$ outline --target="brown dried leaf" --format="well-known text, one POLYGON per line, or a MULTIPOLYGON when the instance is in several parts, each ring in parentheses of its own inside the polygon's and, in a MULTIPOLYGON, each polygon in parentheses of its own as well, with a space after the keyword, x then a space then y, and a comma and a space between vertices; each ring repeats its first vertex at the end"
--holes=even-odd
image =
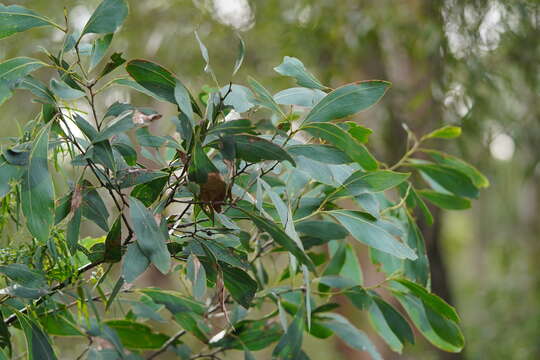
POLYGON ((154 121, 161 119, 162 115, 161 114, 157 114, 147 115, 137 110, 135 110, 132 117, 133 123, 136 125, 147 125, 154 121))
POLYGON ((227 192, 227 185, 224 180, 220 173, 216 172, 212 172, 208 174, 208 179, 206 183, 200 185, 200 199, 202 202, 209 203, 215 211, 220 212, 221 210, 221 206, 226 198, 227 192))

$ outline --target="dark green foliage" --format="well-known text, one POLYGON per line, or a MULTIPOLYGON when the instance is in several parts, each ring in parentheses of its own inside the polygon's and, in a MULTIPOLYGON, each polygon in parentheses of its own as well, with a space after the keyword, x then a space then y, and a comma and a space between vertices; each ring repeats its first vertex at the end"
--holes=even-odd
MULTIPOLYGON (((251 353, 270 347, 274 359, 308 359, 301 345, 306 334, 325 339, 335 334, 349 346, 369 353, 375 359, 382 358, 366 334, 341 315, 330 312, 340 306, 331 298, 341 293, 360 311, 367 312, 375 331, 397 352, 415 342, 411 322, 430 342, 446 351, 461 351, 464 342, 455 310, 429 290, 429 271, 424 242, 415 222, 414 209, 419 207, 430 217, 422 198, 445 209, 466 209, 488 183, 486 178, 470 165, 450 155, 418 147, 430 138, 451 139, 460 135, 459 127, 443 127, 415 141, 401 160, 392 166, 381 163, 367 150, 372 130, 345 119, 378 103, 391 84, 377 80, 356 82, 333 89, 321 83, 298 59, 287 56, 275 71, 295 79, 298 86, 273 94, 253 77, 244 85, 219 86, 211 67, 208 49, 196 34, 206 67, 217 87, 204 87, 196 98, 175 74, 153 60, 124 60, 119 52, 105 57, 129 10, 125 0, 103 0, 80 33, 76 34, 21 6, 0 6, 0 38, 39 26, 51 25, 66 33, 62 51, 54 50, 43 61, 24 57, 9 59, 0 64, 0 102, 9 98, 14 90, 28 90, 47 108, 26 125, 20 138, 12 139, 0 156, 0 193, 3 215, 28 232, 14 259, 3 256, 0 271, 3 280, 0 303, 0 359, 12 353, 13 326, 23 329, 29 359, 55 359, 61 345, 53 347, 50 336, 92 337, 87 359, 139 359, 169 353, 185 354, 192 351, 180 338, 187 333, 213 350, 212 357, 227 351, 243 351, 247 360, 256 357, 251 353), (174 104, 175 115, 171 123, 152 109, 117 102, 100 114, 106 89, 124 85, 154 99, 174 104), (408 318, 372 289, 365 288, 354 243, 369 247, 372 261, 388 276, 373 288, 385 288, 402 305, 408 318), (173 291, 142 286, 137 279, 154 268, 183 284, 173 291), (45 85, 28 74, 48 66, 59 71, 45 85), (173 126, 178 132, 158 135, 151 123, 173 126), (56 178, 71 185, 70 192, 55 194, 56 178), (411 158, 417 151, 427 153, 433 162, 411 158), (272 273, 270 263, 287 264, 280 273, 272 273), (239 119, 228 120, 231 109, 243 115, 239 119), (77 108, 83 101, 92 110, 88 114, 77 108), (57 110, 70 103, 69 112, 57 110), (90 230, 95 236, 81 237, 90 230)), ((246 52, 242 39, 233 72, 237 73, 246 52)))

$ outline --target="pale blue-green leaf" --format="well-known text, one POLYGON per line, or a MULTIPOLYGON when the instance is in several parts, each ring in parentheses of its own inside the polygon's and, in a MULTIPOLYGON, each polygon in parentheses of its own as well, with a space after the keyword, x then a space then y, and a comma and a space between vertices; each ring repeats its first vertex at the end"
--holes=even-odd
POLYGON ((359 212, 344 210, 334 210, 327 213, 336 218, 351 234, 355 239, 369 246, 390 254, 401 259, 408 259, 415 260, 417 256, 414 251, 405 244, 401 242, 375 221, 372 220, 370 215, 359 212))

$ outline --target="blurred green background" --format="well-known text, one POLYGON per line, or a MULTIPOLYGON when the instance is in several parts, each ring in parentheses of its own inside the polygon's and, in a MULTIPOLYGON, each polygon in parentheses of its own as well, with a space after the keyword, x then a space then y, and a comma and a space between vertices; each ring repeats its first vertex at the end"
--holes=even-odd
MULTIPOLYGON (((274 92, 293 85, 292 80, 280 76, 273 71, 285 55, 297 57, 326 84, 335 87, 354 80, 381 79, 392 81, 393 86, 379 105, 357 116, 356 120, 375 129, 372 147, 378 158, 392 164, 404 152, 406 136, 402 124, 421 134, 447 123, 463 126, 463 137, 452 146, 442 143, 438 147, 469 160, 489 177, 491 185, 469 211, 436 213, 436 226, 422 226, 430 254, 432 270, 432 289, 458 308, 467 342, 463 355, 442 354, 423 342, 408 347, 403 355, 392 354, 381 342, 377 343, 386 359, 540 359, 540 353, 540 137, 540 3, 536 0, 240 0, 130 0, 130 16, 111 47, 128 59, 138 57, 152 59, 175 71, 185 84, 194 90, 205 84, 213 85, 212 79, 203 72, 204 65, 193 33, 196 29, 210 51, 210 62, 222 86, 230 81, 244 84, 249 73, 274 92), (247 45, 246 59, 240 72, 231 78, 238 43, 235 33, 240 33, 247 45)), ((0 48, 0 60, 21 55, 46 58, 39 48, 61 48, 62 34, 49 29, 37 29, 2 40, 0 48)), ((63 23, 63 7, 69 8, 69 19, 73 26, 83 26, 99 0, 20 0, 3 2, 26 6, 63 23)), ((1 108, 0 124, 2 137, 17 134, 19 126, 32 117, 39 108, 25 93, 18 94, 1 108)), ((324 341, 308 340, 307 351, 313 359, 364 359, 331 337, 324 341)), ((127 90, 109 91, 106 106, 117 100, 132 100, 135 104, 156 106, 164 115, 175 110, 127 90)), ((377 276, 364 256, 367 283, 376 282, 377 276)), ((363 328, 369 328, 366 318, 358 317, 354 321, 363 328)))

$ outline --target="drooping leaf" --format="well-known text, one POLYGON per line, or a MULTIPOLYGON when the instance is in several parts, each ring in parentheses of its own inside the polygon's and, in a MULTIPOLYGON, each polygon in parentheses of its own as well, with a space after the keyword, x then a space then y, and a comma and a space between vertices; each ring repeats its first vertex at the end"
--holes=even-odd
POLYGON ((29 360, 56 360, 57 358, 55 353, 51 345, 50 339, 40 326, 33 320, 29 317, 17 311, 17 317, 25 335, 27 346, 27 354, 29 360))
POLYGON ((347 344, 351 347, 358 350, 368 352, 374 360, 382 360, 381 356, 365 333, 354 326, 345 318, 339 314, 331 313, 324 313, 324 321, 320 323, 322 324, 330 329, 347 344))
POLYGON ((464 338, 455 322, 438 314, 424 304, 421 300, 410 295, 400 294, 394 294, 422 335, 434 345, 448 352, 457 352, 461 351, 464 345, 464 338))
POLYGON ((305 316, 305 311, 303 307, 300 307, 295 315, 293 322, 289 326, 274 349, 272 353, 272 359, 287 360, 292 360, 297 359, 301 351, 302 345, 305 316))
POLYGON ((284 231, 275 224, 264 218, 246 210, 241 209, 241 211, 245 213, 261 231, 267 232, 278 244, 282 246, 299 260, 300 263, 302 263, 310 268, 311 272, 315 270, 315 266, 309 257, 298 246, 295 241, 288 236, 284 231))
POLYGON ((417 190, 418 194, 433 204, 439 207, 444 209, 455 210, 461 210, 470 208, 471 204, 470 200, 453 195, 438 192, 431 190, 417 190))
POLYGON ((105 240, 105 249, 104 260, 107 262, 116 262, 120 261, 122 256, 121 251, 121 216, 118 216, 107 236, 105 240))
POLYGON ((237 33, 237 35, 239 39, 239 46, 238 48, 237 57, 235 61, 235 64, 233 69, 232 76, 234 76, 240 68, 243 62, 245 54, 245 43, 243 39, 237 33))
POLYGON ((28 165, 23 175, 21 195, 22 205, 22 209, 27 221, 27 226, 32 235, 42 242, 45 242, 48 238, 50 230, 54 222, 54 189, 51 175, 48 169, 49 126, 45 126, 38 134, 33 144, 28 165))
POLYGON ((405 244, 401 242, 380 225, 377 221, 373 221, 370 215, 356 211, 340 210, 326 212, 337 219, 351 234, 357 240, 369 246, 392 255, 401 259, 410 259, 415 260, 417 256, 414 251, 405 244))
POLYGON ((178 105, 180 109, 187 117, 190 121, 193 126, 195 125, 194 116, 191 100, 189 92, 185 86, 178 80, 176 80, 174 91, 175 100, 178 105))
POLYGON ((143 203, 136 198, 130 197, 129 199, 130 215, 137 242, 141 251, 154 265, 158 270, 164 274, 168 273, 171 263, 170 254, 167 249, 165 236, 159 227, 151 211, 145 207, 143 203))
POLYGON ((103 0, 94 12, 86 24, 82 31, 81 36, 89 33, 104 34, 114 33, 122 24, 128 13, 128 7, 125 0, 103 0))
POLYGON ((242 269, 225 264, 221 265, 222 268, 224 285, 230 293, 234 300, 247 309, 249 308, 252 300, 258 288, 256 280, 254 280, 242 269))
POLYGON ((124 347, 131 350, 140 350, 159 349, 169 338, 167 335, 154 332, 151 327, 145 324, 128 320, 109 320, 104 323, 115 331, 120 339, 124 347))
POLYGON ((197 256, 192 253, 188 256, 187 267, 187 278, 192 282, 193 297, 199 301, 203 298, 207 288, 207 281, 205 269, 202 265, 200 261, 197 256))
POLYGON ((328 89, 312 74, 307 70, 302 62, 298 59, 294 57, 284 56, 282 63, 278 66, 273 69, 280 74, 285 76, 289 76, 295 78, 298 84, 303 87, 322 90, 328 89))
POLYGON ((459 323, 459 318, 454 308, 449 305, 442 299, 438 296, 434 294, 429 292, 424 288, 420 285, 406 279, 399 279, 395 281, 408 288, 412 293, 424 302, 428 306, 438 313, 452 321, 459 323))
POLYGON ((449 166, 465 174, 470 178, 474 185, 478 188, 485 188, 489 186, 489 180, 477 169, 473 166, 463 160, 448 154, 434 150, 422 150, 434 159, 438 163, 444 165, 449 166))
POLYGON ((391 84, 385 81, 374 80, 372 81, 365 81, 349 84, 341 87, 331 92, 318 103, 310 112, 305 119, 305 123, 320 122, 325 122, 346 117, 368 108, 376 103, 384 94, 391 84))
POLYGON ((25 31, 32 28, 50 25, 53 25, 52 21, 41 15, 22 6, 16 5, 7 6, 0 4, 0 39, 4 38, 19 32, 25 31))
POLYGON ((336 125, 331 123, 309 123, 302 126, 302 129, 308 132, 312 135, 323 139, 341 150, 353 160, 363 167, 366 170, 374 170, 378 168, 378 163, 369 152, 365 146, 357 141, 353 136, 336 125))
POLYGON ((396 187, 407 179, 410 175, 410 173, 402 173, 385 170, 378 170, 370 172, 357 171, 352 174, 346 179, 341 187, 331 195, 331 198, 338 198, 344 196, 350 196, 354 197, 365 193, 380 192, 396 187))
MULTIPOLYGON (((462 172, 452 167, 446 165, 419 163, 414 163, 410 165, 420 171, 426 180, 431 181, 430 184, 433 188, 433 185, 438 186, 447 191, 459 196, 471 198, 477 198, 479 193, 478 188, 476 188, 469 177, 462 172)), ((433 189, 437 191, 438 189, 433 189)))
POLYGON ((401 353, 404 345, 406 343, 414 344, 414 335, 408 323, 398 311, 388 303, 378 296, 373 296, 369 311, 370 319, 375 329, 378 333, 394 351, 401 353))
POLYGON ((348 235, 348 231, 342 226, 334 222, 322 220, 306 220, 295 224, 296 230, 300 233, 304 234, 308 236, 319 238, 327 240, 342 239, 348 235))
POLYGON ((149 259, 145 255, 140 249, 138 243, 133 243, 128 245, 126 255, 124 256, 122 270, 122 275, 127 283, 131 283, 147 269, 150 263, 149 259))

